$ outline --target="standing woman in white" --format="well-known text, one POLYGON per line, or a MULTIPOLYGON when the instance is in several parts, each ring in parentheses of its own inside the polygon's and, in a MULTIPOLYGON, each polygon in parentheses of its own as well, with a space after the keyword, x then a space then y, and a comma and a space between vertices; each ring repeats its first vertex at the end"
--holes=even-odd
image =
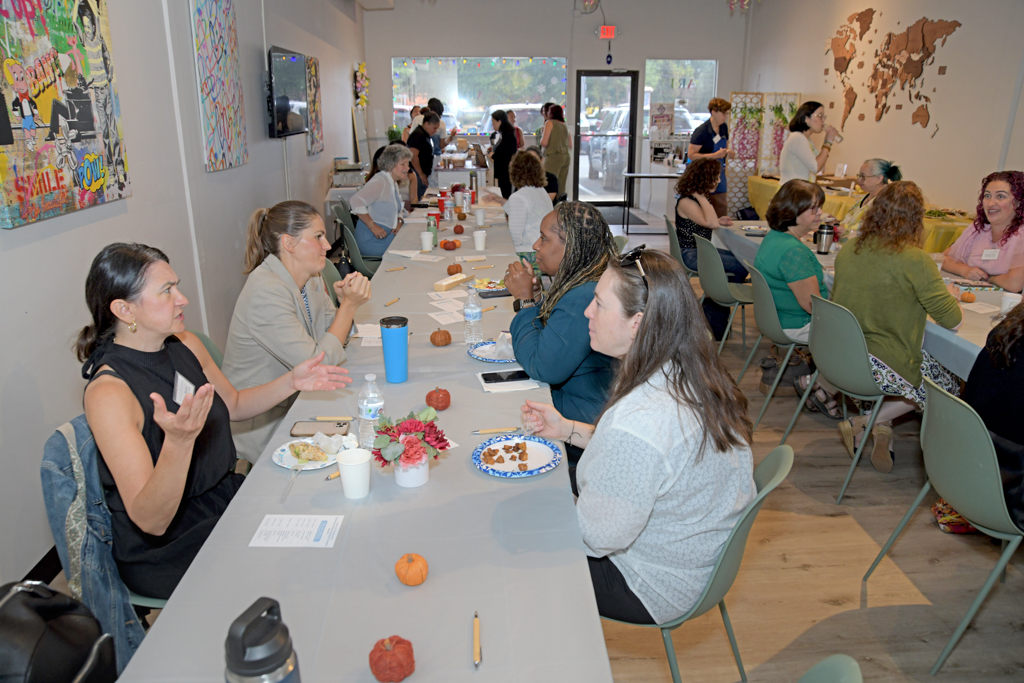
POLYGON ((825 124, 826 116, 824 105, 815 101, 807 101, 801 105, 791 120, 788 126, 790 133, 781 151, 779 164, 780 174, 780 187, 790 180, 797 179, 815 182, 816 174, 823 170, 835 139, 840 132, 832 126, 825 124), (810 136, 824 132, 825 140, 820 151, 810 140, 810 136))

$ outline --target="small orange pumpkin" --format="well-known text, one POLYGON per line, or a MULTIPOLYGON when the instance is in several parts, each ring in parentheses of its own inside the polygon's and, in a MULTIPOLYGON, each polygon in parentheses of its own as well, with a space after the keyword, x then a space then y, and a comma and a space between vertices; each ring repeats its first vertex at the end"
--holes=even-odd
POLYGON ((443 411, 450 407, 451 403, 450 393, 446 390, 437 387, 427 394, 425 400, 427 405, 433 408, 437 411, 443 411))
POLYGON ((447 267, 447 275, 453 275, 458 274, 463 272, 461 264, 452 264, 447 267))
MULTIPOLYGON (((460 211, 457 215, 457 219, 460 220, 464 220, 468 217, 465 213, 460 211)), ((460 226, 455 226, 458 227, 462 227, 460 226)))
POLYGON ((462 246, 461 240, 456 239, 455 241, 454 239, 454 244, 455 248, 458 248, 462 246))
POLYGON ((438 346, 446 346, 450 344, 452 340, 451 334, 446 330, 439 328, 430 335, 430 340, 433 345, 438 346))
POLYGON ((967 291, 969 292, 963 292, 960 297, 961 301, 967 303, 971 303, 976 301, 976 296, 973 292, 967 291))
POLYGON ((428 573, 428 565, 425 559, 420 555, 413 553, 409 553, 404 555, 396 562, 395 569, 396 574, 402 583, 409 586, 416 586, 423 583, 427 577, 428 573))
MULTIPOLYGON (((453 230, 455 234, 464 234, 464 227, 460 223, 454 226, 453 230)), ((460 214, 459 219, 461 220, 465 219, 465 214, 460 214)))
POLYGON ((388 638, 379 640, 369 654, 369 664, 371 671, 378 681, 382 683, 397 683, 403 680, 415 671, 415 661, 411 642, 395 635, 388 638))

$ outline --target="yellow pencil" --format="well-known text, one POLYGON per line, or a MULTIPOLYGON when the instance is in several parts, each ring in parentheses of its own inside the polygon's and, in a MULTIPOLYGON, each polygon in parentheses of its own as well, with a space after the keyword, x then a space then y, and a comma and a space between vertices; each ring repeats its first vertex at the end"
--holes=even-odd
POLYGON ((474 270, 481 269, 487 269, 492 268, 494 267, 493 263, 492 265, 488 265, 482 266, 473 267, 474 270))
POLYGON ((496 308, 496 306, 492 306, 482 310, 482 312, 487 312, 496 308))
POLYGON ((385 304, 385 308, 399 301, 401 297, 396 297, 396 298, 392 300, 385 304))
POLYGON ((325 479, 328 481, 332 480, 340 476, 340 472, 335 472, 335 473, 328 475, 325 479))
POLYGON ((350 416, 314 416, 309 418, 310 421, 337 422, 352 421, 354 418, 350 416))
POLYGON ((405 269, 404 265, 403 267, 390 268, 386 270, 386 272, 390 272, 399 271, 405 269))

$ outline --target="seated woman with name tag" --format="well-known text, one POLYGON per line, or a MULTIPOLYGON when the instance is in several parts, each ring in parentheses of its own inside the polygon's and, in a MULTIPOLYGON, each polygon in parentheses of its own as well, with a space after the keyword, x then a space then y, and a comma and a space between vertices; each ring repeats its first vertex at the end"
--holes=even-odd
POLYGON ((378 171, 369 180, 350 200, 352 214, 356 217, 355 234, 356 241, 363 256, 378 257, 382 256, 402 227, 406 213, 398 184, 407 178, 412 154, 408 148, 400 145, 389 145, 383 149, 377 162, 378 171))
POLYGON ((976 213, 977 218, 945 253, 942 269, 968 279, 988 282, 1007 291, 1019 293, 1024 285, 1024 234, 1021 229, 1024 219, 1024 173, 1017 171, 1003 171, 990 174, 985 178, 976 213))

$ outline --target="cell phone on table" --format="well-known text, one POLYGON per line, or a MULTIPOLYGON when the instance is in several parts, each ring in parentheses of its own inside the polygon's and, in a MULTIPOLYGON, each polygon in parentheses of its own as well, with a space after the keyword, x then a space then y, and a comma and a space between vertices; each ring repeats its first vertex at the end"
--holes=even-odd
POLYGON ((512 296, 506 288, 502 290, 485 290, 478 292, 479 297, 484 299, 502 297, 508 297, 512 296))
POLYGON ((318 432, 322 433, 327 436, 340 435, 345 435, 349 432, 350 423, 347 421, 339 421, 335 422, 325 421, 296 421, 289 434, 294 437, 312 437, 318 432))
POLYGON ((482 377, 485 384, 498 384, 502 383, 529 380, 530 376, 523 370, 510 370, 506 371, 482 373, 482 377))

